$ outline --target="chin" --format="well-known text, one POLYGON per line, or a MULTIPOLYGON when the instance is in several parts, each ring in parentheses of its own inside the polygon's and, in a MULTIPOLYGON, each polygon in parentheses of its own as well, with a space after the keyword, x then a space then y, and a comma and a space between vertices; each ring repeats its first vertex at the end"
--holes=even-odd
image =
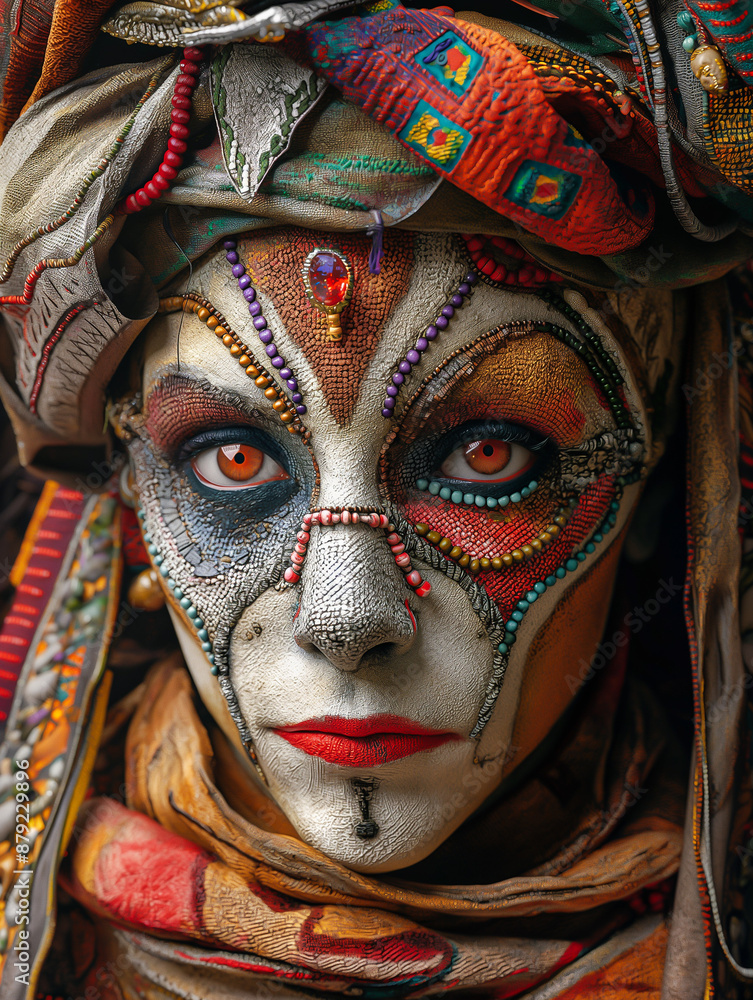
POLYGON ((329 762, 295 748, 269 729, 257 737, 257 750, 273 795, 303 840, 332 860, 357 871, 374 874, 395 871, 417 863, 429 856, 474 810, 489 791, 489 785, 480 788, 474 773, 475 744, 468 740, 451 741, 432 749, 372 767, 349 767, 329 762))

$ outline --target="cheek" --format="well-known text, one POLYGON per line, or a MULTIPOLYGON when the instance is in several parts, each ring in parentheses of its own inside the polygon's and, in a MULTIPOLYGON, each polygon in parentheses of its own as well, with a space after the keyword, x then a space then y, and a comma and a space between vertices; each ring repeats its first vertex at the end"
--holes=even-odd
MULTIPOLYGON (((573 552, 577 552, 602 524, 618 494, 614 477, 602 476, 579 496, 576 506, 571 510, 565 498, 545 489, 534 494, 525 504, 505 512, 503 520, 498 520, 486 512, 443 502, 436 496, 408 503, 405 508, 410 521, 429 524, 443 539, 436 542, 441 546, 451 543, 473 558, 471 562, 457 560, 461 566, 466 566, 506 618, 514 611, 520 598, 547 579, 551 581, 558 568, 567 562, 573 552), (549 529, 557 516, 563 525, 554 527, 557 536, 552 537, 549 529)), ((432 543, 435 537, 426 535, 432 543)))
POLYGON ((592 568, 580 579, 572 590, 559 601, 553 614, 540 629, 529 649, 512 743, 520 749, 515 760, 521 760, 541 743, 580 688, 579 672, 586 673, 581 663, 589 664, 603 635, 612 595, 612 590, 623 540, 622 535, 592 568))

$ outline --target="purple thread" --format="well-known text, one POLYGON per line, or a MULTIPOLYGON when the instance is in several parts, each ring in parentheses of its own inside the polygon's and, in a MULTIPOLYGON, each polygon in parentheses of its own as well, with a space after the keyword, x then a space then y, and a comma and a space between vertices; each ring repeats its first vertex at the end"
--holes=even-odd
POLYGON ((458 309, 464 305, 466 298, 472 293, 472 286, 476 284, 478 279, 475 272, 469 272, 459 285, 457 291, 442 308, 438 317, 427 328, 422 336, 418 338, 414 348, 408 350, 391 377, 392 384, 387 387, 386 396, 383 402, 382 415, 387 418, 394 416, 394 410, 400 386, 405 382, 405 378, 411 371, 413 366, 420 361, 422 353, 428 349, 430 342, 435 340, 441 330, 445 330, 458 309))
POLYGON ((381 212, 372 209, 372 216, 374 219, 374 224, 366 229, 366 234, 372 238, 372 242, 368 262, 370 273, 375 275, 380 273, 384 254, 383 249, 383 243, 384 225, 381 212))

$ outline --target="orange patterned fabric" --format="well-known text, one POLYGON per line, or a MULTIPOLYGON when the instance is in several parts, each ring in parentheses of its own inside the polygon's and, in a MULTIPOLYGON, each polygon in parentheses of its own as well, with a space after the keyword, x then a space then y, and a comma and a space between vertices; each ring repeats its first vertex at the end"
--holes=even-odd
POLYGON ((0 139, 2 139, 16 119, 29 104, 76 77, 91 46, 94 42, 105 14, 112 6, 112 0, 22 0, 18 5, 7 3, 0 4, 0 59, 7 62, 0 105, 0 139))
MULTIPOLYGON (((223 737, 204 728, 198 717, 189 675, 175 659, 156 667, 148 678, 126 738, 127 807, 107 798, 93 799, 83 814, 62 880, 67 890, 90 912, 114 925, 126 926, 148 951, 156 937, 168 963, 177 969, 201 956, 221 977, 231 952, 233 966, 264 978, 278 978, 279 963, 312 989, 337 993, 350 986, 415 984, 415 997, 431 993, 438 982, 453 992, 492 986, 504 997, 518 996, 576 962, 573 972, 589 974, 599 965, 598 945, 632 922, 646 890, 676 870, 681 842, 681 802, 675 800, 665 766, 650 772, 661 803, 631 793, 621 825, 614 827, 614 813, 587 808, 578 852, 563 846, 554 859, 522 875, 484 885, 466 886, 460 897, 450 887, 368 877, 336 863, 300 840, 264 790, 237 795, 241 783, 232 752, 221 752, 223 737), (572 932, 550 939, 551 926, 537 934, 535 919, 548 913, 569 913, 572 932), (496 918, 492 936, 477 931, 479 918, 496 918), (670 804, 679 817, 672 823, 655 813, 670 804), (522 937, 520 918, 526 918, 527 934, 522 937)), ((645 780, 645 766, 658 750, 656 726, 633 702, 631 735, 616 735, 607 772, 597 782, 624 788, 645 780), (638 773, 630 761, 645 761, 638 773)), ((593 721, 611 716, 606 704, 601 712, 588 711, 572 741, 589 757, 593 721)), ((514 800, 501 807, 525 823, 526 802, 514 800)), ((490 820, 497 831, 491 851, 505 841, 500 811, 490 820)), ((667 898, 659 894, 660 910, 667 898)))
POLYGON ((648 1000, 658 1000, 661 993, 662 978, 668 938, 668 926, 662 923, 651 935, 598 970, 590 973, 573 986, 565 988, 564 992, 551 995, 551 1000, 587 1000, 591 998, 602 1000, 635 1000, 636 996, 648 1000))

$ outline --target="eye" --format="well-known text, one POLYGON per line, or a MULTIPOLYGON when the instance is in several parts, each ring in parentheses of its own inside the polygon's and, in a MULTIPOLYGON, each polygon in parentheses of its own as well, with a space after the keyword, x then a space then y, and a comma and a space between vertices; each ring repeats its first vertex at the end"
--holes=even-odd
POLYGON ((533 467, 537 458, 529 449, 518 443, 498 438, 489 437, 469 441, 456 448, 449 454, 440 467, 439 471, 442 476, 451 479, 491 483, 505 482, 515 478, 533 467))
POLYGON ((290 478, 287 472, 266 452, 249 444, 237 442, 206 449, 191 458, 191 467, 201 482, 218 489, 239 489, 261 485, 270 481, 285 480, 290 478))

